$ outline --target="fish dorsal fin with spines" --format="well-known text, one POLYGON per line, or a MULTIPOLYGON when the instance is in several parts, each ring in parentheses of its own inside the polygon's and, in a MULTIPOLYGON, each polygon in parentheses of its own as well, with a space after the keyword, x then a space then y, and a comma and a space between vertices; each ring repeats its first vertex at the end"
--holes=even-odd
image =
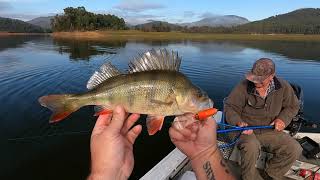
POLYGON ((91 77, 88 82, 87 84, 87 88, 89 89, 93 89, 94 88, 100 84, 107 79, 110 79, 108 78, 113 77, 121 74, 121 72, 114 66, 109 62, 104 64, 100 67, 100 72, 96 71, 95 72, 91 77))
POLYGON ((181 62, 181 57, 178 56, 178 53, 173 51, 171 52, 165 49, 156 50, 152 49, 153 50, 148 51, 140 56, 129 63, 129 68, 128 73, 132 73, 145 71, 158 70, 162 70, 179 71, 180 66, 181 62))

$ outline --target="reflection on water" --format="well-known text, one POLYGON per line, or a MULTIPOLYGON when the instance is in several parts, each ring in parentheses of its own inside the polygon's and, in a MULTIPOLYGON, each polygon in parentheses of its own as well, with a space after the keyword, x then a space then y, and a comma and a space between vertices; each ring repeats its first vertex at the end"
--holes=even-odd
POLYGON ((280 54, 289 58, 293 60, 299 60, 303 59, 308 60, 313 60, 320 61, 320 43, 316 42, 291 42, 285 41, 283 42, 279 41, 275 42, 269 41, 264 42, 254 41, 249 41, 245 42, 238 42, 239 45, 242 45, 247 47, 259 49, 273 53, 275 53, 280 54))
MULTIPOLYGON (((165 48, 178 51, 182 58, 181 71, 189 77, 193 83, 205 90, 214 101, 216 107, 222 109, 222 100, 243 77, 244 73, 250 69, 254 61, 261 57, 268 57, 275 60, 278 76, 301 85, 305 94, 305 113, 308 119, 317 120, 320 115, 318 111, 320 96, 314 96, 314 92, 320 92, 320 66, 319 62, 320 52, 316 50, 320 43, 251 41, 249 42, 215 41, 119 41, 105 42, 66 40, 54 40, 50 37, 12 36, 8 37, 0 37, 0 128, 0 137, 4 139, 1 150, 3 157, 0 176, 8 176, 0 179, 43 179, 84 179, 89 171, 89 145, 90 133, 97 117, 93 116, 93 107, 86 107, 82 108, 60 123, 49 125, 48 121, 50 114, 49 110, 40 106, 37 101, 38 97, 48 94, 77 93, 86 91, 86 83, 95 70, 108 60, 124 71, 127 67, 127 63, 138 54, 152 48, 165 48)), ((131 179, 136 179, 140 177, 174 148, 168 136, 168 130, 171 122, 170 118, 166 118, 163 130, 154 136, 148 137, 143 117, 139 120, 143 125, 143 134, 137 139, 134 149, 136 163, 131 179)))
POLYGON ((72 60, 90 60, 90 57, 98 55, 109 54, 115 54, 117 49, 125 47, 126 43, 126 41, 115 41, 107 42, 89 41, 85 40, 81 41, 73 40, 68 40, 58 39, 60 40, 55 40, 54 39, 53 44, 57 46, 58 48, 59 53, 67 53, 71 55, 68 57, 72 60))
POLYGON ((43 39, 43 36, 0 36, 0 51, 2 51, 9 48, 15 48, 19 47, 29 41, 39 39, 43 39))

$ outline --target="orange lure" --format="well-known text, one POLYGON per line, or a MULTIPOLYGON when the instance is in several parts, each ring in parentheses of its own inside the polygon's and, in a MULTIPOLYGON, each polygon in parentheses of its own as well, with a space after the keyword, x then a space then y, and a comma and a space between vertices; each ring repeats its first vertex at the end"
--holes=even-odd
POLYGON ((214 108, 210 108, 199 112, 194 116, 195 118, 196 119, 202 121, 200 120, 204 120, 211 116, 212 116, 218 112, 218 109, 214 108))

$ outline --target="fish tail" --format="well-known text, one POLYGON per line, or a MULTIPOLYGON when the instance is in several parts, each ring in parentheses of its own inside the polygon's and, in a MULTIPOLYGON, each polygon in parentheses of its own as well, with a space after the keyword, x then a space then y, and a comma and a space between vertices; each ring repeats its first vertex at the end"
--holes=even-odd
POLYGON ((62 120, 72 113, 73 112, 79 109, 81 106, 77 98, 76 99, 74 95, 70 95, 67 94, 63 95, 53 95, 43 96, 38 99, 39 103, 43 106, 49 108, 53 113, 51 117, 49 122, 52 123, 57 122, 62 120))

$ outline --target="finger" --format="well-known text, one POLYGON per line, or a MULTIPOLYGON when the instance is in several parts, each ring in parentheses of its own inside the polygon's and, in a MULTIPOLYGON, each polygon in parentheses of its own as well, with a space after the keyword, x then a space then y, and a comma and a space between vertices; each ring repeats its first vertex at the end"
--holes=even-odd
POLYGON ((127 138, 131 144, 134 144, 135 141, 137 137, 138 137, 142 130, 142 126, 141 125, 137 125, 134 127, 128 132, 127 137, 127 138))
POLYGON ((131 114, 127 119, 125 122, 124 126, 122 128, 122 133, 127 133, 129 130, 139 118, 141 116, 138 114, 131 114))
POLYGON ((117 105, 113 112, 113 114, 110 125, 109 126, 111 130, 120 132, 121 129, 124 123, 125 119, 125 112, 123 108, 124 107, 118 106, 117 105))
POLYGON ((244 134, 249 135, 253 133, 253 130, 246 130, 241 133, 244 134))
POLYGON ((186 127, 190 129, 192 133, 197 133, 199 129, 199 123, 193 123, 190 125, 186 127))
POLYGON ((102 114, 104 115, 100 115, 97 120, 95 125, 93 131, 97 131, 95 130, 100 129, 104 128, 109 125, 111 117, 111 114, 102 114))
POLYGON ((189 128, 186 128, 178 130, 179 132, 180 133, 184 136, 188 138, 191 136, 192 132, 189 128))
POLYGON ((192 133, 190 137, 190 140, 195 141, 197 138, 197 134, 196 133, 192 133))
POLYGON ((284 128, 285 127, 281 124, 279 124, 278 127, 278 131, 282 131, 284 128))
POLYGON ((186 141, 186 139, 179 131, 172 127, 169 129, 169 135, 171 139, 172 142, 179 141, 186 141))
POLYGON ((111 116, 113 115, 109 114, 104 114, 106 115, 100 115, 97 120, 92 132, 92 133, 91 137, 92 136, 102 133, 106 127, 107 127, 110 122, 111 116))
POLYGON ((247 134, 247 130, 243 131, 242 130, 242 134, 247 134))
POLYGON ((216 120, 215 122, 214 118, 211 117, 207 119, 206 122, 207 125, 215 129, 216 129, 216 120))
POLYGON ((185 113, 185 114, 177 116, 175 117, 178 119, 180 120, 178 121, 187 121, 185 122, 190 121, 194 120, 194 115, 191 113, 185 113))
POLYGON ((240 122, 238 126, 241 127, 245 127, 246 125, 246 123, 242 122, 240 122))

